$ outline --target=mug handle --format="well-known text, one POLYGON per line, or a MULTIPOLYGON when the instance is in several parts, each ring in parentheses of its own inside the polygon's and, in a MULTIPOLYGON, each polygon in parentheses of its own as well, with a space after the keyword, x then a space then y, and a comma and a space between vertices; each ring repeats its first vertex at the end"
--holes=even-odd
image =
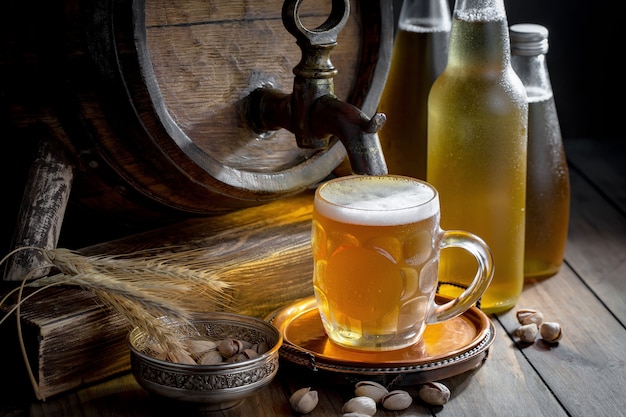
POLYGON ((478 269, 474 278, 469 287, 462 292, 458 297, 442 305, 436 305, 434 310, 429 318, 428 323, 435 323, 447 320, 455 317, 463 313, 479 300, 491 282, 494 272, 493 256, 490 249, 483 239, 469 232, 457 230, 443 231, 440 250, 451 247, 457 247, 465 250, 474 256, 478 264, 478 269))

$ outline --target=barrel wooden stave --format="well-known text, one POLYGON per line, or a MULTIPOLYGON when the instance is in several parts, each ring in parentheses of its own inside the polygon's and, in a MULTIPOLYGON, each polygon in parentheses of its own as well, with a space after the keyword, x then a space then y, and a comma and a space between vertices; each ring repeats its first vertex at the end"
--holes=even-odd
MULTIPOLYGON (((240 124, 237 102, 259 84, 271 83, 289 94, 293 80, 292 70, 301 57, 294 39, 283 26, 280 16, 282 0, 218 2, 186 1, 66 0, 63 5, 49 4, 29 16, 17 16, 32 21, 33 38, 41 38, 41 43, 24 55, 29 57, 21 65, 42 75, 41 85, 48 85, 34 101, 41 105, 40 113, 26 114, 14 111, 15 124, 47 124, 78 162, 71 201, 87 210, 144 221, 151 218, 214 214, 256 205, 300 192, 329 174, 343 159, 343 147, 336 142, 326 150, 305 150, 297 148, 293 135, 283 129, 262 140, 240 124)), ((384 81, 387 63, 379 60, 390 48, 393 23, 385 2, 352 2, 351 17, 330 57, 340 73, 335 80, 337 96, 373 113, 384 81)), ((313 25, 323 21, 330 9, 328 0, 303 1, 302 20, 313 25)))

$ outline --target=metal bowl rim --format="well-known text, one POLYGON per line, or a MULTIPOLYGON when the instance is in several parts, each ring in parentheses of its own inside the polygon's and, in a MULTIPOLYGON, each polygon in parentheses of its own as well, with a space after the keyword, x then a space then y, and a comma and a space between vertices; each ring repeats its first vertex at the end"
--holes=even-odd
MULTIPOLYGON (((253 325, 255 329, 267 333, 275 339, 273 346, 267 351, 255 358, 237 363, 228 363, 205 365, 193 365, 176 363, 162 360, 146 354, 136 348, 133 342, 135 339, 145 334, 140 328, 136 327, 131 330, 127 336, 127 344, 132 354, 138 357, 138 359, 151 365, 166 370, 187 371, 195 374, 200 373, 213 373, 239 371, 243 371, 253 368, 277 355, 283 343, 283 336, 281 331, 267 321, 256 317, 226 312, 208 312, 204 313, 195 313, 191 321, 195 324, 217 320, 221 322, 227 322, 234 325, 253 325)), ((164 316, 163 320, 170 320, 164 316)), ((172 325, 177 325, 174 320, 172 325)))

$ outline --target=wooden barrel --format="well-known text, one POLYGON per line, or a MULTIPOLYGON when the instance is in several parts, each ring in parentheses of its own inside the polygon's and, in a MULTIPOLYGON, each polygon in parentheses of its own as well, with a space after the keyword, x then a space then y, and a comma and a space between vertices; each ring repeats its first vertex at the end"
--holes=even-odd
MULTIPOLYGON (((67 0, 63 2, 23 2, 13 14, 23 27, 9 39, 9 50, 22 48, 9 59, 5 56, 3 64, 19 64, 13 75, 31 86, 22 88, 32 97, 11 103, 13 120, 20 126, 43 125, 46 132, 63 143, 77 166, 70 200, 82 207, 140 221, 167 216, 208 215, 256 205, 300 192, 330 174, 344 159, 343 145, 336 141, 326 150, 299 149, 292 134, 284 129, 262 138, 243 125, 236 106, 249 92, 260 85, 271 85, 289 94, 292 89, 294 67, 302 55, 294 39, 284 27, 281 18, 282 0, 231 0, 207 2, 202 0, 67 0)), ((335 81, 335 95, 373 115, 386 77, 392 41, 393 23, 391 1, 353 1, 349 21, 340 34, 330 58, 339 71, 335 81)), ((304 0, 299 13, 306 27, 316 27, 330 15, 330 0, 304 0)))

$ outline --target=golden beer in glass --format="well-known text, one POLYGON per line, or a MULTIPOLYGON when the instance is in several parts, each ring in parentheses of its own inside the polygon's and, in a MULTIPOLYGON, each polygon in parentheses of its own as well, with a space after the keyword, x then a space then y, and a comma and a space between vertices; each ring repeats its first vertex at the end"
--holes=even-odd
POLYGON ((493 273, 493 268, 490 250, 480 238, 464 231, 444 231, 440 229, 440 211, 437 191, 428 183, 412 178, 392 175, 380 176, 352 176, 335 178, 317 188, 314 204, 312 235, 312 246, 314 262, 314 290, 323 324, 330 340, 344 347, 362 350, 383 351, 403 348, 418 342, 427 323, 443 321, 461 314, 478 300, 489 284, 493 273), (440 248, 459 247, 471 253, 477 261, 477 271, 472 283, 458 298, 443 305, 435 303, 440 248))

